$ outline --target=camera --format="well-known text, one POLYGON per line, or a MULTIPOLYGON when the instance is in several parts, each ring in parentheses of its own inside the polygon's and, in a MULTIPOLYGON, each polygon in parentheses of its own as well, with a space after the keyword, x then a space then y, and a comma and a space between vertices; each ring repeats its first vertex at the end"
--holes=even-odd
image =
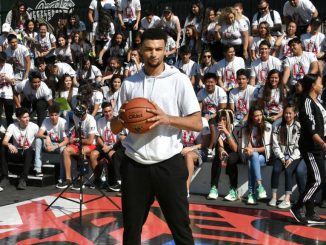
POLYGON ((86 109, 85 107, 81 105, 77 105, 74 109, 73 111, 76 116, 80 118, 82 118, 86 113, 86 109))

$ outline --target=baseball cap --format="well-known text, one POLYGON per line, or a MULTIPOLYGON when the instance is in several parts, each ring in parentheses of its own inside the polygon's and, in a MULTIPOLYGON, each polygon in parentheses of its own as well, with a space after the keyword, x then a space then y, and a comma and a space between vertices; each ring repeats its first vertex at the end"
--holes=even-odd
POLYGON ((9 32, 11 28, 10 25, 11 24, 5 23, 2 25, 2 32, 9 32))
POLYGON ((166 6, 163 8, 163 12, 172 12, 172 8, 170 6, 166 6))

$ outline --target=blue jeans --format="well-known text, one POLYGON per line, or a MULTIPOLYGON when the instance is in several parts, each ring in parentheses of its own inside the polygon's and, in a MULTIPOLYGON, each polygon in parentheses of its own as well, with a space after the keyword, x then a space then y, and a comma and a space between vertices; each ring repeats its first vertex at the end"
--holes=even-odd
POLYGON ((248 189, 249 193, 254 193, 256 180, 257 181, 260 180, 262 180, 261 173, 261 166, 265 166, 266 164, 265 160, 265 156, 256 152, 255 152, 249 157, 248 158, 248 189))
MULTIPOLYGON (((35 153, 34 166, 34 170, 39 171, 41 171, 42 164, 41 155, 43 149, 45 149, 45 140, 38 138, 36 138, 35 143, 35 153)), ((60 153, 60 172, 59 179, 64 179, 65 174, 63 160, 63 154, 62 154, 65 147, 66 146, 58 148, 52 152, 55 153, 60 153)), ((58 143, 54 142, 52 142, 52 145, 58 145, 58 143)))

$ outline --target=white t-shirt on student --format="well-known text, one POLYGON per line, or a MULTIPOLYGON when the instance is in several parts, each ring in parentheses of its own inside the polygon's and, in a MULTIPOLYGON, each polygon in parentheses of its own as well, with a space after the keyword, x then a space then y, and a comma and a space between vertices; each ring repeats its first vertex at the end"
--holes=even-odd
MULTIPOLYGON (((59 96, 61 98, 69 99, 68 98, 69 94, 69 90, 65 91, 60 91, 59 96)), ((72 89, 72 96, 71 96, 72 98, 76 96, 78 93, 78 88, 74 87, 72 89)))
POLYGON ((118 10, 122 12, 122 16, 123 22, 128 22, 129 18, 130 19, 133 21, 137 19, 136 11, 141 11, 141 7, 140 0, 121 0, 121 1, 119 5, 118 10))
POLYGON ((26 79, 16 85, 15 88, 18 94, 19 93, 23 93, 28 100, 31 101, 43 99, 47 101, 53 100, 52 99, 52 91, 48 87, 42 80, 40 86, 37 90, 36 90, 31 87, 31 82, 30 84, 29 79, 26 79))
POLYGON ((284 58, 293 56, 293 54, 288 44, 289 41, 293 39, 293 37, 290 38, 286 36, 282 39, 279 53, 279 59, 284 59, 284 58))
POLYGON ((201 144, 202 142, 202 136, 208 135, 210 134, 210 130, 208 121, 206 118, 202 117, 203 129, 199 132, 192 131, 188 130, 182 130, 181 135, 181 141, 184 147, 189 147, 197 144, 201 144))
POLYGON ((91 76, 87 77, 89 72, 82 69, 81 69, 77 71, 78 77, 84 80, 87 78, 87 80, 91 80, 94 84, 96 81, 96 77, 101 76, 102 76, 102 74, 99 68, 93 65, 91 65, 91 68, 90 75, 91 76))
POLYGON ((49 51, 47 50, 51 49, 52 44, 54 44, 56 43, 56 39, 54 35, 51 33, 47 32, 45 36, 46 37, 41 37, 39 33, 37 35, 35 38, 36 40, 36 44, 40 45, 40 50, 38 51, 44 52, 49 51))
MULTIPOLYGON (((261 15, 258 21, 257 19, 258 15, 258 12, 254 14, 252 22, 252 27, 254 26, 258 27, 258 26, 261 22, 266 21, 269 25, 270 29, 272 26, 273 28, 275 24, 282 24, 281 16, 280 15, 278 11, 274 10, 270 10, 267 14, 263 15, 261 13, 261 15), (274 22, 271 16, 271 11, 273 11, 274 17, 274 22)), ((281 33, 277 32, 275 33, 271 34, 273 35, 278 35, 281 33)))
POLYGON ((235 56, 233 60, 229 62, 225 59, 220 60, 217 64, 217 76, 222 78, 224 85, 225 88, 230 89, 236 87, 237 87, 237 85, 236 72, 240 69, 244 69, 245 67, 245 63, 242 57, 239 57, 235 56))
POLYGON ((290 85, 295 85, 299 79, 303 79, 304 75, 308 74, 310 68, 310 64, 317 61, 316 55, 315 54, 311 52, 307 52, 303 51, 303 54, 300 56, 287 57, 284 61, 283 64, 284 67, 289 67, 290 71, 290 77, 289 81, 288 81, 290 85))
MULTIPOLYGON (((0 80, 0 98, 5 99, 13 99, 13 93, 12 86, 9 84, 3 79, 4 80, 0 80)), ((14 79, 14 75, 12 65, 7 63, 6 62, 0 70, 0 74, 3 74, 10 79, 14 79)))
POLYGON ((221 37, 222 35, 221 43, 225 45, 227 44, 234 45, 241 45, 242 43, 242 36, 241 32, 248 31, 249 28, 245 20, 236 20, 233 24, 229 25, 223 24, 221 28, 221 37))
MULTIPOLYGON (((264 112, 267 114, 276 114, 280 113, 283 109, 283 103, 281 100, 281 92, 279 88, 275 88, 277 89, 271 89, 271 100, 266 103, 265 101, 264 112)), ((259 90, 258 97, 258 98, 262 99, 264 95, 264 87, 263 87, 259 90)))
MULTIPOLYGON (((82 129, 82 138, 85 139, 89 136, 88 135, 92 134, 96 135, 97 133, 97 128, 96 121, 92 115, 88 114, 87 113, 86 119, 82 121, 81 125, 82 129)), ((73 119, 75 127, 78 128, 79 126, 80 118, 73 115, 73 119)), ((94 136, 94 142, 93 140, 92 144, 96 144, 96 141, 94 136)))
POLYGON ((111 131, 111 122, 106 120, 106 118, 104 117, 97 119, 97 128, 99 136, 101 137, 105 145, 109 145, 110 146, 114 145, 117 141, 118 140, 116 135, 111 131))
POLYGON ((190 78, 199 74, 200 74, 200 72, 199 65, 195 62, 192 60, 185 64, 181 61, 183 60, 180 60, 176 62, 175 67, 181 70, 190 78))
POLYGON ((323 33, 319 32, 317 34, 313 35, 310 34, 312 33, 306 33, 301 35, 301 41, 304 47, 304 50, 308 52, 313 52, 311 53, 317 54, 322 51, 325 51, 326 49, 326 41, 325 36, 323 33))
POLYGON ((35 137, 38 132, 39 128, 38 125, 32 122, 29 122, 27 127, 23 129, 19 126, 19 122, 15 122, 15 123, 10 124, 6 131, 5 136, 9 137, 9 138, 13 137, 13 145, 20 149, 33 146, 34 144, 35 137))
POLYGON ((69 74, 71 77, 75 77, 76 76, 76 72, 69 64, 62 62, 58 62, 54 64, 58 67, 58 72, 57 76, 60 78, 62 78, 65 74, 69 74))
POLYGON ((248 84, 245 90, 240 90, 239 87, 235 88, 230 91, 229 98, 229 104, 233 104, 234 106, 234 114, 236 119, 240 120, 246 115, 249 113, 250 105, 255 99, 254 95, 255 93, 255 87, 248 84))
POLYGON ((68 125, 65 119, 59 117, 56 125, 53 125, 50 119, 51 118, 48 118, 44 119, 40 128, 41 129, 45 131, 50 138, 52 142, 56 142, 58 143, 62 142, 67 135, 68 125))
POLYGON ((26 70, 26 64, 25 57, 29 56, 30 54, 28 48, 23 45, 19 44, 18 44, 16 49, 13 50, 11 47, 8 47, 5 51, 5 52, 7 56, 7 61, 8 61, 14 65, 15 70, 24 71, 26 70))
POLYGON ((155 28, 159 26, 161 22, 161 21, 160 17, 159 17, 155 15, 154 15, 151 22, 149 23, 146 17, 143 17, 140 22, 140 25, 141 29, 146 30, 150 28, 155 28))
POLYGON ((289 16, 295 21, 298 26, 302 26, 307 25, 309 24, 312 18, 312 14, 316 11, 316 9, 312 2, 309 0, 300 0, 298 1, 298 5, 297 7, 293 7, 288 0, 284 5, 283 10, 283 15, 284 17, 289 16))
POLYGON ((98 8, 97 3, 100 2, 102 6, 103 9, 107 11, 108 10, 116 10, 115 1, 116 0, 102 0, 100 1, 96 0, 92 0, 89 6, 89 10, 90 9, 94 11, 94 21, 97 22, 99 17, 98 8))
MULTIPOLYGON (((251 50, 256 52, 256 56, 258 57, 260 56, 259 51, 259 47, 260 43, 264 40, 266 40, 266 39, 256 36, 254 38, 253 36, 253 41, 251 46, 250 48, 251 50)), ((273 49, 275 44, 275 38, 273 37, 272 36, 270 40, 267 41, 271 44, 271 49, 273 49)))
POLYGON ((269 71, 273 70, 271 69, 276 69, 280 71, 281 71, 281 67, 282 63, 279 59, 275 57, 270 55, 267 61, 263 61, 259 58, 252 62, 251 67, 251 72, 250 76, 256 78, 256 83, 260 85, 264 85, 266 81, 269 71))
POLYGON ((198 92, 197 97, 198 101, 202 103, 202 115, 204 115, 213 114, 217 112, 217 107, 221 104, 227 103, 227 95, 224 89, 216 85, 213 93, 212 94, 208 94, 206 89, 204 88, 203 88, 198 92))

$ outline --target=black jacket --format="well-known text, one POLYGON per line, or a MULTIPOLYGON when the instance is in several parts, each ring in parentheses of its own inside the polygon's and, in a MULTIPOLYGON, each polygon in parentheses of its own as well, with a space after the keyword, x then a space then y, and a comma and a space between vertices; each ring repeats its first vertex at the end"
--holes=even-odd
POLYGON ((316 152, 323 151, 322 146, 314 142, 312 138, 313 134, 318 134, 324 140, 324 122, 322 113, 315 101, 308 95, 303 101, 300 106, 299 119, 301 126, 301 135, 299 141, 299 148, 301 152, 316 152))

